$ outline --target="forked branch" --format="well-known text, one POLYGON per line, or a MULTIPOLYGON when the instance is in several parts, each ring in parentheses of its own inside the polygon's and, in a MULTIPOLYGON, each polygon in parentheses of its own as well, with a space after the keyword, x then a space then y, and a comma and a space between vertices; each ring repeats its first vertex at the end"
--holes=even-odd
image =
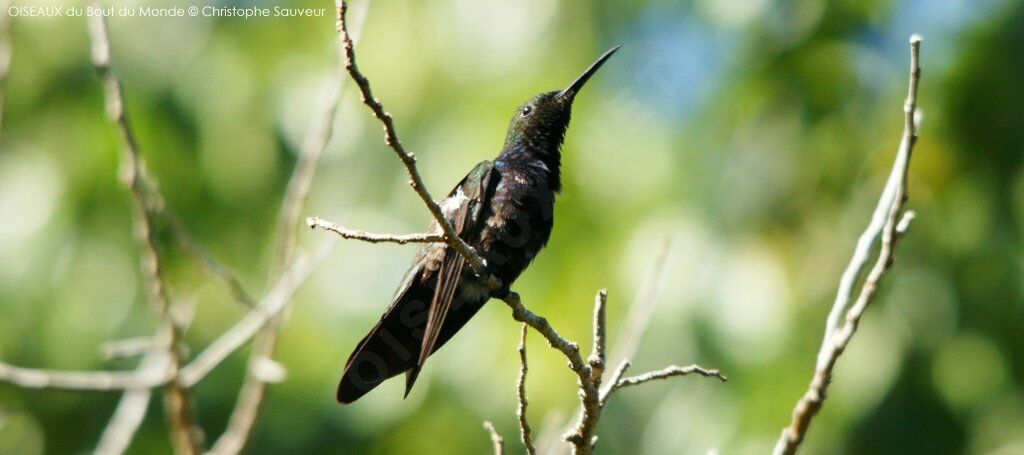
MULTIPOLYGON (((523 306, 518 295, 513 292, 503 300, 511 307, 514 319, 524 323, 543 335, 550 345, 561 352, 569 360, 569 368, 577 375, 581 408, 576 424, 562 437, 572 445, 573 454, 587 454, 591 452, 596 441, 595 431, 603 409, 610 394, 624 387, 642 384, 656 380, 684 376, 695 373, 707 377, 714 377, 724 382, 727 378, 716 370, 707 369, 694 365, 687 367, 671 366, 665 369, 630 378, 622 378, 629 363, 625 360, 611 377, 609 386, 601 390, 605 346, 606 320, 604 315, 607 298, 607 291, 601 290, 595 298, 594 339, 593 353, 586 363, 580 355, 578 345, 564 338, 555 331, 545 319, 531 312, 523 306), (595 366, 600 366, 601 371, 596 371, 595 366)), ((531 454, 535 450, 526 435, 531 434, 523 412, 525 401, 525 348, 520 352, 522 365, 517 383, 517 393, 520 403, 519 419, 524 443, 531 454)))
POLYGON ((837 297, 827 321, 825 336, 818 355, 816 368, 808 389, 793 410, 791 423, 782 432, 774 450, 775 455, 794 454, 806 435, 813 418, 822 409, 836 363, 857 330, 863 313, 873 300, 882 281, 893 264, 896 245, 913 217, 912 211, 904 213, 903 208, 907 198, 907 174, 913 149, 918 137, 916 99, 921 71, 919 61, 920 37, 914 34, 910 39, 910 71, 908 93, 904 106, 904 131, 891 172, 870 224, 859 240, 853 257, 842 278, 837 297), (862 272, 867 263, 871 247, 881 236, 881 246, 876 260, 864 281, 853 303, 853 285, 862 272), (839 326, 839 320, 844 317, 845 322, 839 326))
POLYGON ((487 430, 490 437, 491 438, 493 454, 496 455, 502 455, 504 452, 504 441, 502 437, 498 434, 493 424, 489 421, 485 421, 482 426, 487 430))
POLYGON ((445 242, 466 259, 476 274, 484 278, 492 290, 501 286, 497 279, 488 273, 485 263, 472 247, 459 237, 452 226, 445 217, 439 205, 430 195, 417 168, 416 157, 405 149, 397 135, 392 117, 383 107, 380 101, 374 97, 367 78, 360 72, 356 63, 354 45, 346 22, 347 2, 343 0, 336 0, 337 27, 344 51, 344 67, 359 88, 362 102, 372 111, 374 115, 383 125, 385 142, 402 162, 410 179, 409 184, 420 198, 442 230, 445 242))
MULTIPOLYGON (((90 34, 92 41, 92 61, 103 82, 108 116, 116 124, 121 137, 121 160, 123 184, 131 195, 135 212, 134 229, 141 253, 141 267, 151 303, 159 326, 158 336, 168 354, 168 368, 173 378, 183 362, 178 348, 181 338, 180 330, 174 323, 170 310, 170 299, 162 277, 162 268, 155 244, 156 240, 147 195, 148 190, 144 175, 145 168, 138 150, 138 145, 129 123, 124 104, 122 83, 111 67, 109 40, 103 16, 90 16, 90 34)), ((165 385, 164 397, 166 412, 171 423, 172 440, 179 453, 192 454, 202 452, 201 434, 195 426, 190 394, 177 380, 171 379, 165 385)))

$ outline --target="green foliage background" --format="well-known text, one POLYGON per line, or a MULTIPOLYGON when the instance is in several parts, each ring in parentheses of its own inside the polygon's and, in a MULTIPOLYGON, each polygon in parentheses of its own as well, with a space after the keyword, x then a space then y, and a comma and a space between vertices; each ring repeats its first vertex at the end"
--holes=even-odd
MULTIPOLYGON (((880 192, 901 133, 910 33, 923 34, 922 131, 910 176, 910 207, 920 214, 877 301, 840 364, 830 399, 806 441, 806 453, 1024 453, 1024 307, 1021 242, 1024 225, 1024 3, 1011 0, 607 1, 375 0, 370 8, 358 57, 435 195, 441 195, 477 162, 497 154, 513 107, 536 93, 562 86, 613 43, 624 46, 579 97, 564 150, 565 188, 556 209, 556 227, 550 244, 515 286, 531 309, 547 316, 562 333, 588 347, 592 295, 608 287, 611 341, 666 238, 673 245, 664 294, 634 362, 634 372, 692 362, 721 369, 731 378, 727 385, 691 378, 624 391, 613 399, 597 431, 606 453, 766 453, 810 378, 825 319, 840 274, 880 192)), ((84 18, 13 18, 13 57, 0 136, 0 359, 20 365, 62 369, 133 368, 131 361, 103 362, 96 347, 102 341, 150 334, 153 325, 140 284, 127 197, 117 184, 117 132, 104 118, 102 92, 91 66, 84 18)), ((337 72, 333 6, 329 2, 239 1, 221 5, 325 7, 321 18, 111 18, 113 53, 142 150, 170 205, 200 242, 258 294, 269 272, 277 209, 303 137, 337 72)), ((515 451, 514 386, 518 329, 504 304, 493 303, 431 361, 409 399, 402 400, 401 381, 391 381, 350 408, 336 406, 332 394, 348 352, 380 315, 416 246, 378 246, 343 241, 300 291, 277 352, 289 378, 270 390, 251 453, 483 453, 490 448, 481 420, 492 419, 515 451)), ((418 232, 429 216, 405 183, 404 171, 381 140, 380 129, 349 87, 305 212, 374 232, 418 232)), ((27 391, 0 384, 0 454, 77 453, 94 447, 118 395, 27 391)), ((194 354, 244 314, 223 287, 204 278, 167 237, 162 246, 174 297, 195 304, 197 315, 186 336, 194 354)), ((560 357, 532 335, 528 389, 534 426, 566 421, 577 404, 573 379, 560 357)), ((244 371, 244 351, 220 367, 195 390, 199 422, 211 440, 223 430, 244 371)), ((170 452, 159 399, 130 450, 143 454, 170 452)), ((326 234, 301 230, 303 249, 313 248, 326 234)), ((182 3, 144 0, 154 7, 182 3)))

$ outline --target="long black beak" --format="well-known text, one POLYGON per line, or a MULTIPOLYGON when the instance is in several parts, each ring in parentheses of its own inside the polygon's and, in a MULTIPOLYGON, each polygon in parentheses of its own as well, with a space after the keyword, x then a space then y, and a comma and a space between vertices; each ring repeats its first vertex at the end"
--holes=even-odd
POLYGON ((566 88, 557 95, 570 101, 574 98, 577 93, 595 72, 619 49, 620 45, 616 45, 601 56, 585 71, 574 81, 566 88))

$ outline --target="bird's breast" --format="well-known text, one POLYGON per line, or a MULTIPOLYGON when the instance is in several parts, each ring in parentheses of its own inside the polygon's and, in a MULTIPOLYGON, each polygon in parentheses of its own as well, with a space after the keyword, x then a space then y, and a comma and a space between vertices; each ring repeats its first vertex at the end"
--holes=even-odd
POLYGON ((481 236, 479 248, 490 269, 505 283, 510 285, 532 261, 549 239, 553 225, 553 206, 555 193, 547 185, 548 177, 535 168, 527 169, 511 166, 498 167, 500 179, 491 198, 481 236))

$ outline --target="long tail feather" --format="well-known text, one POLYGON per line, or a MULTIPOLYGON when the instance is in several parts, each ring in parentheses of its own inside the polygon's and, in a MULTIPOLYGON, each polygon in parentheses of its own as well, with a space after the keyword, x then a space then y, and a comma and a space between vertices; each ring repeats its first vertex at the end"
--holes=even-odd
POLYGON ((465 260, 453 251, 448 251, 438 274, 438 284, 432 301, 417 363, 407 373, 405 396, 409 394, 428 356, 434 352, 434 347, 443 328, 458 286, 465 260))
POLYGON ((381 320, 361 342, 349 357, 337 391, 337 400, 344 404, 351 403, 376 387, 385 380, 402 373, 413 367, 418 359, 428 308, 433 292, 432 288, 420 283, 414 283, 383 316, 381 320))
MULTIPOLYGON (((388 379, 404 372, 408 372, 406 396, 419 375, 418 363, 428 317, 428 305, 433 298, 435 283, 432 279, 430 283, 415 282, 385 314, 377 325, 358 345, 349 358, 337 390, 337 400, 343 404, 352 403, 388 379)), ((462 286, 454 291, 449 309, 430 352, 435 352, 447 342, 481 308, 488 298, 486 293, 479 291, 468 291, 462 286)))

